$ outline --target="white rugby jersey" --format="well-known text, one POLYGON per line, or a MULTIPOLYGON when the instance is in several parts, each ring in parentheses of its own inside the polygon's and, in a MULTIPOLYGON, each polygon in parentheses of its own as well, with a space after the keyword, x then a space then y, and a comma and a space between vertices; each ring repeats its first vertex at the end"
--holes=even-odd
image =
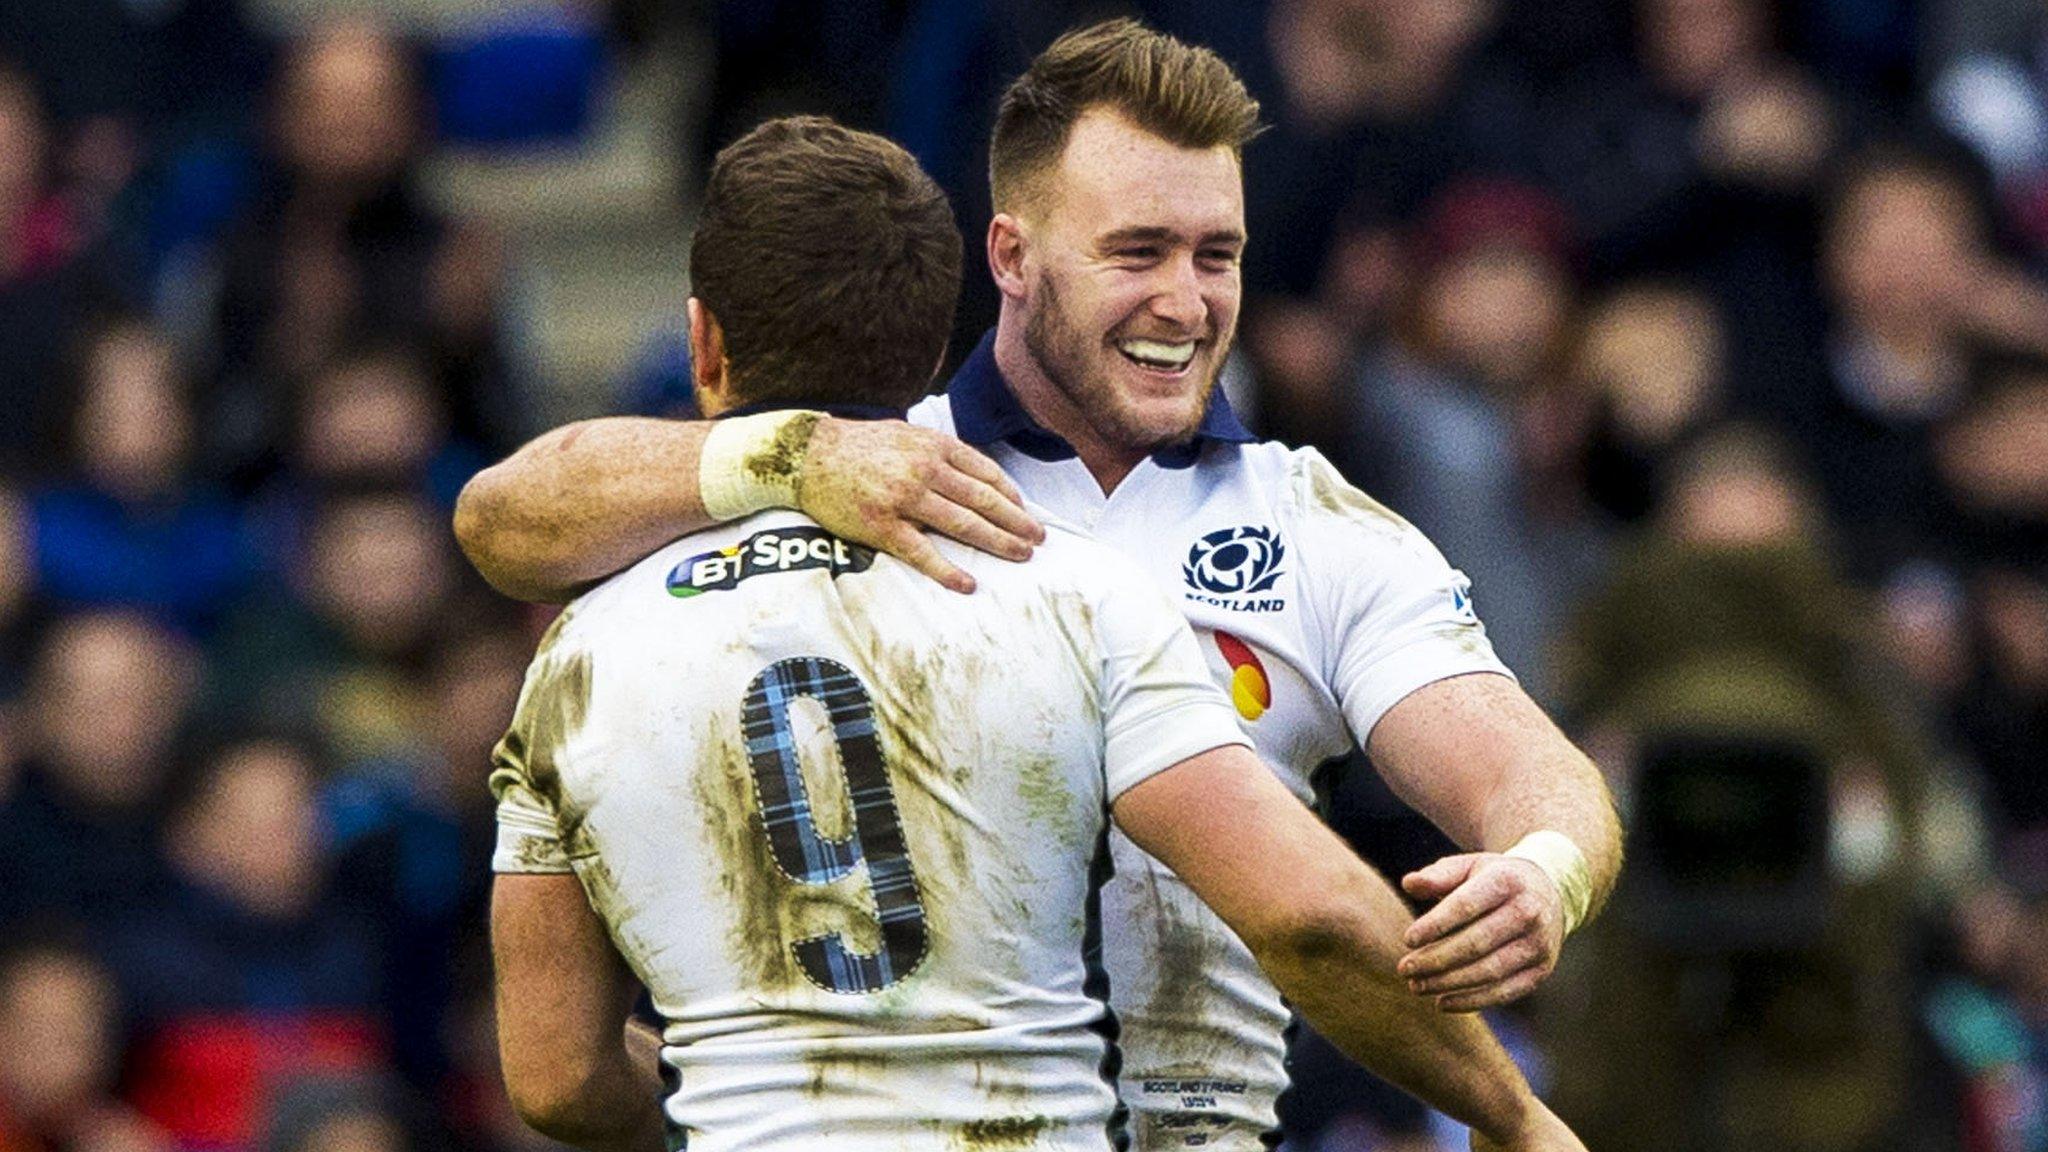
POLYGON ((948 592, 895 560, 838 541, 799 515, 779 511, 685 538, 603 584, 568 607, 537 653, 492 776, 500 829, 494 868, 501 872, 574 872, 663 1019, 670 1131, 701 1152, 836 1148, 857 1152, 990 1147, 1098 1152, 1110 1147, 1115 1095, 1095 944, 1094 896, 1106 874, 1106 806, 1125 789, 1192 754, 1245 740, 1178 613, 1126 559, 1076 534, 1057 530, 1030 565, 1013 565, 945 546, 981 583, 973 597, 948 592))
MULTIPOLYGON (((990 454, 1031 499, 1131 558, 1180 604, 1220 685, 1231 694, 1243 731, 1271 769, 1305 802, 1313 802, 1312 770, 1365 740, 1382 715, 1403 697, 1433 681, 1468 673, 1507 674, 1472 607, 1469 582, 1412 526, 1353 487, 1316 451, 1256 442, 1231 413, 1220 389, 1195 442, 1144 460, 1108 497, 1069 446, 1033 422, 1002 381, 987 337, 945 391, 912 409, 912 421, 952 433, 990 454)), ((1184 1149, 1259 1149, 1277 1141, 1276 1101, 1288 1083, 1283 1035, 1291 1013, 1241 940, 1172 873, 1120 835, 1111 835, 1116 874, 1103 892, 1104 954, 1122 1047, 1120 1090, 1141 1152, 1184 1149)))

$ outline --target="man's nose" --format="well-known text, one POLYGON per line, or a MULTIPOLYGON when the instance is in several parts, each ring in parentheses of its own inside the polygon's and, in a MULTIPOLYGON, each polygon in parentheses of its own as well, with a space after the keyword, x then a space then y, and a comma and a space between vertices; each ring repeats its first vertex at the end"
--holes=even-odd
POLYGON ((1149 304, 1155 315, 1176 325, 1185 333, 1197 333, 1206 319, 1207 306, 1202 296, 1200 281, 1191 257, 1168 261, 1162 270, 1162 280, 1149 304))

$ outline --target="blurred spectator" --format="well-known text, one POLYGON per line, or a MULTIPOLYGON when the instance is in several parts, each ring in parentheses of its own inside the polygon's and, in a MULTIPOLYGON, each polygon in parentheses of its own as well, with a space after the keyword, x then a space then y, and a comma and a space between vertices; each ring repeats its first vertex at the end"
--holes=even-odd
POLYGON ((419 352, 398 344, 367 344, 350 349, 315 370, 299 389, 283 467, 250 502, 269 568, 285 572, 301 553, 322 493, 344 490, 412 491, 442 510, 452 509, 455 493, 484 462, 474 447, 449 435, 445 405, 419 352))
POLYGON ((26 76, 0 69, 0 285, 24 281, 60 266, 77 251, 81 239, 66 203, 55 194, 47 164, 52 148, 39 102, 26 76))
POLYGON ((137 616, 92 612, 59 619, 44 637, 28 692, 28 763, 0 808, 0 925, 11 927, 56 914, 97 926, 145 909, 161 894, 163 870, 155 842, 156 810, 173 746, 199 671, 194 654, 171 634, 137 616))
POLYGON ((1247 228, 1253 241, 1246 250, 1243 342, 1258 367, 1261 431, 1289 440, 1334 448, 1327 430, 1343 417, 1346 372, 1359 348, 1382 333, 1405 289, 1409 270, 1400 238, 1434 196, 1475 160, 1472 57, 1496 18, 1497 5, 1487 0, 1276 0, 1265 28, 1264 52, 1243 70, 1272 127, 1249 146, 1245 158, 1247 228))
POLYGON ((187 1148, 250 1148, 262 1130, 271 1093, 298 1075, 368 1070, 380 1065, 384 1044, 376 1021, 381 969, 373 926, 325 899, 330 878, 315 801, 316 766, 303 746, 270 737, 230 741, 194 762, 168 803, 162 841, 175 878, 162 899, 108 927, 106 951, 139 1036, 131 1065, 130 1095, 138 1107, 187 1148))
POLYGON ((1726 431, 1704 440, 1676 473, 1654 537, 1618 565, 1611 585, 1583 605, 1574 635, 1570 699, 1599 742, 1632 831, 1632 866, 1613 905, 1586 940, 1560 1002, 1574 1021, 1553 1032, 1560 1100, 1592 1146, 1617 1150, 1663 1146, 1668 1132, 1699 1132, 1707 1146, 1752 1149, 1852 1149, 1895 1146, 1918 1128, 1946 1123, 1910 1089, 1911 967, 1923 899, 1972 872, 1979 835, 1958 789, 1877 678, 1853 598, 1815 547, 1819 510, 1788 470, 1782 448, 1752 432, 1726 431))
POLYGON ((1774 405, 1808 451, 1830 509, 1843 527, 1853 573, 1866 579, 1880 578, 1898 564, 1938 549, 1949 508, 1936 470, 1935 435, 1940 423, 1959 412, 1968 396, 1971 359, 1981 349, 2048 347, 2048 291, 2001 265, 1989 249, 1983 205, 1967 171, 1932 152, 1883 147, 1861 154, 1847 169, 1831 195, 1822 261, 1832 313, 1825 346, 1826 377, 1777 398, 1774 405))
POLYGON ((19 689, 28 650, 31 607, 36 597, 36 561, 32 529, 26 501, 8 484, 0 480, 0 697, 10 696, 19 689))
POLYGON ((72 0, 63 4, 21 3, 0 7, 0 42, 24 62, 47 92, 56 119, 87 134, 112 128, 151 139, 172 134, 200 120, 224 116, 245 106, 260 79, 266 55, 245 14, 246 6, 231 0, 172 0, 142 5, 113 0, 72 0))
POLYGON ((325 749, 345 768, 382 765, 388 769, 416 762, 423 751, 426 714, 410 674, 427 658, 435 623, 448 608, 447 597, 456 584, 444 514, 404 489, 343 489, 319 498, 301 551, 291 560, 291 585, 245 603, 223 628, 215 648, 213 707, 223 714, 319 733, 325 749))
POLYGON ((55 936, 13 942, 0 957, 0 1034, 9 1041, 0 1047, 0 1150, 7 1152, 172 1152, 168 1138, 113 1096, 122 1051, 116 990, 110 975, 90 953, 55 936))
POLYGON ((1973 578, 1970 586, 1975 632, 1969 676, 1949 715, 1962 741, 1982 767, 1994 809, 2009 830, 2048 828, 2048 782, 2041 769, 2041 749, 2048 744, 2048 583, 2039 572, 1998 565, 1973 578))
POLYGON ((2048 562, 2048 360, 2017 360, 1981 367, 1971 401, 1940 433, 1937 445, 1938 466, 1950 501, 1963 515, 1962 534, 1977 556, 2006 558, 2030 562, 2048 562))
POLYGON ((1562 484, 1582 488, 1591 505, 1615 524, 1639 524, 1658 506, 1672 460, 1727 406, 1727 352, 1725 332, 1717 307, 1701 293, 1676 283, 1633 282, 1611 289, 1590 306, 1577 337, 1562 386, 1551 389, 1533 437, 1532 464, 1562 484))
POLYGON ((1968 143, 1995 176, 2001 198, 2017 227, 2031 242, 2037 255, 2048 254, 2048 8, 2023 0, 1957 0, 1937 7, 1950 10, 1948 41, 1935 50, 1947 58, 1940 61, 1928 94, 1934 113, 1943 126, 1968 143), (1965 19, 1955 9, 1969 10, 1965 19))
MULTIPOLYGON (((25 77, 0 64, 0 402, 10 412, 28 414, 43 410, 39 402, 62 359, 69 332, 98 295, 76 258, 84 240, 50 169, 50 131, 35 94, 25 77)), ((39 436, 43 430, 34 419, 13 419, 0 426, 0 465, 44 464, 39 436)))
POLYGON ((34 545, 41 591, 56 605, 67 607, 128 607, 149 613, 168 625, 203 632, 249 579, 251 558, 238 510, 221 494, 193 481, 194 416, 183 370, 166 338, 145 320, 113 319, 92 329, 84 341, 74 399, 62 422, 70 465, 33 499, 34 545))
MULTIPOLYGON (((2048 859, 2024 860, 2025 851, 2018 851, 2007 882, 1987 886, 1958 909, 1959 969, 1938 981, 1926 1001, 1925 1024, 1949 1073, 1960 1083, 1961 1152, 1999 1152, 2048 1146, 2048 866, 2048 859)), ((2038 840, 2020 845, 2040 856, 2038 840)))
POLYGON ((1558 355, 1573 304, 1568 224, 1553 201, 1532 190, 1508 183, 1461 184, 1434 206, 1420 234, 1414 292, 1395 340, 1368 358, 1353 385, 1347 437, 1336 453, 1341 467, 1427 533, 1453 564, 1468 572, 1495 647, 1540 698, 1545 690, 1545 646, 1573 572, 1566 559, 1578 546, 1560 526, 1534 524, 1521 469, 1523 430, 1538 382, 1558 355))
POLYGON ((390 1031, 396 1065, 421 1091, 433 1092, 449 1069, 445 1048, 453 1004, 471 992, 489 987, 489 959, 476 928, 487 921, 491 856, 495 842, 494 807, 486 787, 490 750, 501 735, 519 694, 532 640, 495 612, 438 627, 425 677, 425 707, 434 720, 428 734, 430 744, 405 780, 356 776, 335 781, 327 795, 340 861, 340 893, 385 929, 389 942, 390 1031))
POLYGON ((495 319, 502 260, 495 240, 471 224, 449 221, 428 205, 418 190, 415 170, 423 137, 422 111, 413 62, 399 41, 372 24, 341 23, 324 26, 294 46, 284 63, 271 110, 272 173, 254 214, 227 243, 218 318, 225 392, 219 403, 223 444, 246 478, 274 468, 287 416, 287 388, 365 334, 407 340, 430 350, 436 383, 446 397, 454 427, 478 442, 507 448, 525 425, 504 394, 495 319))
POLYGON ((276 1094, 260 1152, 430 1152, 421 1125, 409 1098, 399 1087, 375 1076, 322 1076, 295 1082, 276 1094))
POLYGON ((416 349, 384 343, 358 348, 337 358, 314 373, 302 389, 290 468, 314 485, 413 487, 443 509, 451 509, 460 487, 483 463, 475 446, 451 436, 445 401, 434 387, 429 367, 416 349))

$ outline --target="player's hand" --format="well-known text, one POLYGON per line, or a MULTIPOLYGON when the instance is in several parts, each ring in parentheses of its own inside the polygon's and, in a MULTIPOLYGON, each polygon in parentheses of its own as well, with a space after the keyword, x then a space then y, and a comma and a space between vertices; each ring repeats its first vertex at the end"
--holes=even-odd
POLYGON ((1488 1137, 1476 1129, 1471 1130, 1470 1145, 1472 1152, 1586 1152, 1584 1144, 1556 1115, 1539 1102, 1532 1101, 1528 1119, 1519 1131, 1496 1138, 1488 1137))
POLYGON ((1533 862, 1496 853, 1473 853, 1449 856, 1403 878, 1402 886, 1410 896, 1438 903, 1408 928, 1404 941, 1410 950, 1396 966, 1415 993, 1434 997, 1443 1011, 1475 1011, 1510 1003, 1536 988, 1556 966, 1564 939, 1562 896, 1548 876, 1533 862))
POLYGON ((827 418, 820 421, 809 444, 797 483, 799 509, 836 536, 889 553, 947 587, 962 593, 973 592, 974 582, 967 573, 945 559, 925 533, 926 528, 984 552, 1012 561, 1024 561, 1044 538, 1044 529, 1024 511, 1021 494, 990 458, 953 437, 898 421, 856 421, 827 418))

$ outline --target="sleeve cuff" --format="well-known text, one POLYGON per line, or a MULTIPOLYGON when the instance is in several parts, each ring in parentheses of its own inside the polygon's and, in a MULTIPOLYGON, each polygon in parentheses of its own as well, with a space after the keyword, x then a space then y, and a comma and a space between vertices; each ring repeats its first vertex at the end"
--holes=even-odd
POLYGON ((1230 708, 1219 695, 1212 700, 1198 698, 1176 706, 1155 711, 1133 723, 1122 725, 1106 739, 1104 765, 1108 800, 1113 801, 1124 792, 1161 771, 1195 755, 1226 745, 1250 745, 1230 708))
POLYGON ((1367 742, 1374 727, 1399 701, 1429 684, 1466 674, 1489 673, 1516 679, 1478 629, 1461 627, 1454 631, 1424 635, 1381 657, 1344 699, 1344 711, 1361 746, 1367 742))
POLYGON ((559 874, 573 871, 569 858, 562 846, 554 820, 550 814, 521 802, 516 793, 508 793, 497 806, 497 837, 491 865, 493 872, 511 874, 559 874))

